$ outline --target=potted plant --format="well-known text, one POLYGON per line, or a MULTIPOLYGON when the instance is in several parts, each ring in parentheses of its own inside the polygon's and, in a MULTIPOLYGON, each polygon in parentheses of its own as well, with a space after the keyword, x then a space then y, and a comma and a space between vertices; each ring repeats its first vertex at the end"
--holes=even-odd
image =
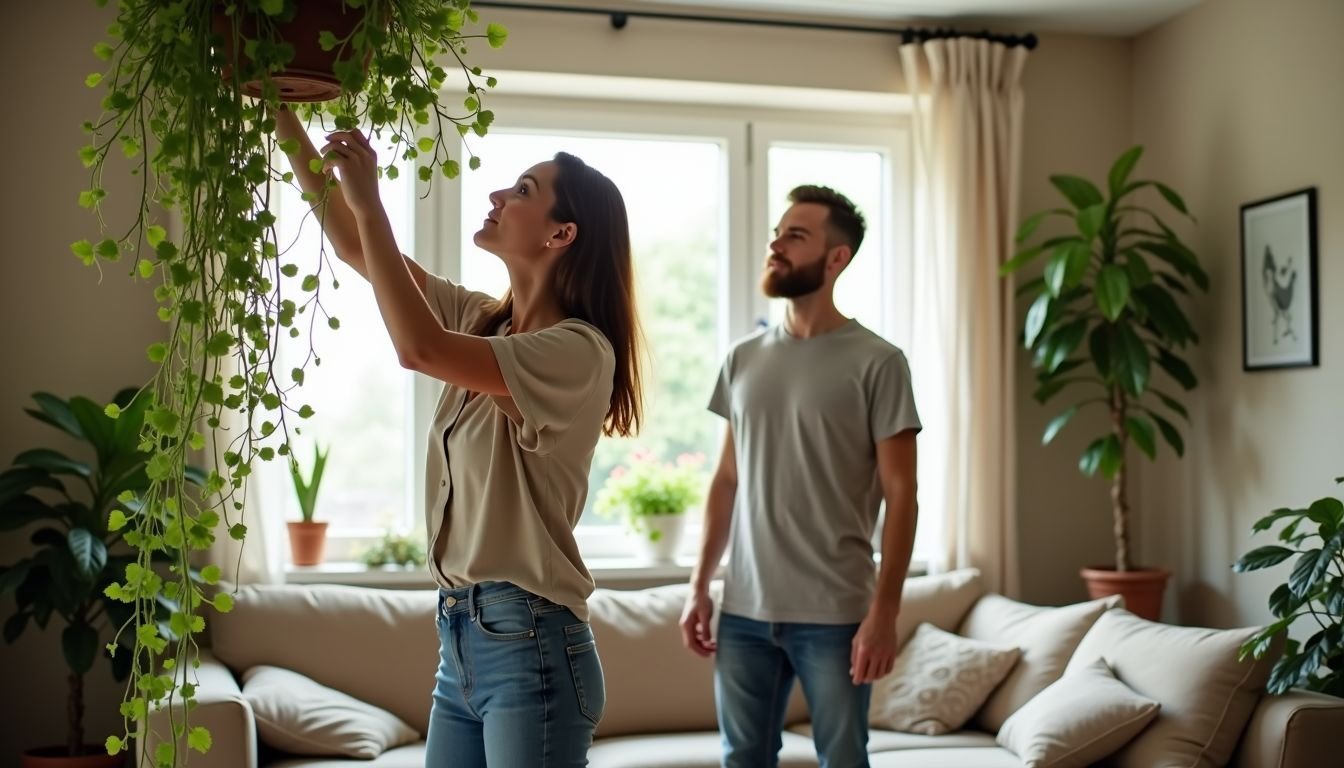
MULTIPOLYGON (((51 628, 53 616, 63 624, 60 645, 67 668, 66 744, 25 752, 23 768, 101 768, 121 765, 125 758, 108 756, 102 744, 86 744, 84 681, 100 657, 109 659, 115 679, 124 681, 131 672, 130 653, 108 655, 105 646, 130 640, 119 629, 130 617, 130 607, 103 591, 121 579, 137 559, 124 544, 133 534, 125 528, 125 520, 136 512, 149 482, 145 467, 150 456, 139 433, 151 397, 132 388, 119 392, 106 407, 82 396, 65 400, 45 392, 33 395, 37 408, 26 410, 32 417, 61 431, 87 448, 85 456, 72 456, 45 447, 22 452, 0 476, 0 532, 18 534, 32 530, 30 552, 13 564, 0 566, 0 595, 13 593, 15 612, 4 622, 3 637, 11 644, 32 624, 39 629, 51 628), (115 420, 108 411, 120 413, 115 420)), ((174 641, 187 630, 175 589, 166 588, 157 596, 154 617, 167 641, 174 641)), ((205 476, 199 468, 187 466, 187 482, 201 484, 205 476)), ((211 584, 218 580, 219 569, 206 569, 198 576, 211 584)))
POLYGON ((362 562, 371 568, 380 568, 388 566, 411 567, 426 565, 426 554, 424 545, 419 538, 387 532, 378 543, 365 550, 361 555, 362 562))
MULTIPOLYGON (((1258 520, 1252 528, 1255 533, 1267 532, 1279 523, 1285 524, 1277 535, 1282 544, 1261 546, 1247 553, 1233 565, 1235 572, 1246 572, 1274 566, 1296 556, 1296 561, 1286 580, 1270 594, 1268 606, 1276 621, 1242 647, 1241 658, 1252 656, 1259 659, 1269 652, 1276 638, 1287 633, 1298 620, 1310 616, 1312 621, 1305 622, 1311 635, 1303 644, 1292 638, 1285 641, 1283 655, 1276 661, 1268 685, 1270 693, 1281 694, 1292 688, 1303 688, 1344 698, 1344 502, 1337 498, 1323 497, 1304 509, 1281 508, 1258 520)), ((1344 476, 1335 481, 1344 484, 1344 476)))
POLYGON ((1122 594, 1132 612, 1157 621, 1168 570, 1136 567, 1130 557, 1127 455, 1131 443, 1150 459, 1156 456, 1159 436, 1180 456, 1185 447, 1174 416, 1189 420, 1186 408, 1168 391, 1153 385, 1154 366, 1188 392, 1198 380, 1182 357, 1186 345, 1198 343, 1198 336, 1178 301, 1195 289, 1208 291, 1208 278, 1194 253, 1154 210, 1134 202, 1135 192, 1154 188, 1170 208, 1192 219, 1182 198, 1166 184, 1129 178, 1143 151, 1138 145, 1124 152, 1111 167, 1104 190, 1077 175, 1055 175, 1049 179, 1070 205, 1036 213, 1023 221, 1015 240, 1024 245, 1044 220, 1057 216, 1068 221, 1069 231, 1023 249, 1001 267, 1001 275, 1011 274, 1045 256, 1043 275, 1024 284, 1018 294, 1035 295, 1026 317, 1023 339, 1037 369, 1035 399, 1044 405, 1067 391, 1071 400, 1044 428, 1043 443, 1050 443, 1083 407, 1098 406, 1108 414, 1106 431, 1090 442, 1079 459, 1079 469, 1088 476, 1100 474, 1110 481, 1115 558, 1113 567, 1085 567, 1082 572, 1092 597, 1122 594))
POLYGON ((319 565, 323 560, 327 523, 314 521, 317 497, 324 473, 329 451, 324 452, 314 445, 314 461, 310 477, 306 480, 297 459, 291 457, 290 474, 300 507, 301 521, 287 523, 293 564, 301 566, 319 565))
POLYGON ((686 512, 703 497, 703 454, 681 454, 675 463, 659 462, 649 452, 635 451, 628 466, 615 466, 597 497, 595 507, 600 514, 619 517, 637 540, 646 559, 655 563, 673 562, 680 545, 686 512))
MULTIPOLYGON (((304 115, 339 129, 361 128, 395 147, 384 170, 392 176, 403 159, 415 162, 420 180, 457 176, 462 140, 486 134, 494 116, 483 104, 494 81, 466 62, 469 43, 503 44, 506 33, 498 24, 481 27, 467 0, 180 0, 118 0, 116 21, 93 52, 103 63, 85 82, 104 91, 103 115, 84 124, 90 141, 79 151, 91 177, 78 202, 101 215, 105 177, 129 159, 139 196, 133 217, 97 243, 81 239, 71 249, 86 263, 99 266, 125 259, 131 277, 153 282, 166 337, 147 350, 159 369, 149 386, 142 444, 148 446, 147 486, 125 522, 136 565, 108 588, 130 609, 125 631, 133 640, 126 734, 106 742, 112 752, 128 747, 130 735, 147 726, 144 714, 154 706, 180 706, 188 721, 195 689, 190 676, 196 642, 169 642, 153 619, 153 608, 172 583, 191 633, 204 630, 204 605, 228 611, 233 597, 227 592, 209 595, 188 579, 190 546, 168 533, 187 527, 207 541, 226 526, 228 535, 242 540, 247 529, 237 518, 254 461, 288 457, 288 437, 313 410, 296 400, 307 363, 286 371, 275 365, 278 344, 306 323, 339 324, 320 303, 321 288, 334 286, 326 253, 291 253, 279 238, 268 204, 273 186, 293 179, 279 153, 296 151, 295 143, 274 140, 275 116, 286 98, 321 98, 310 93, 284 93, 314 72, 296 53, 310 43, 335 56, 325 77, 333 100, 302 108, 304 115), (204 450, 212 468, 199 499, 185 492, 188 454, 204 450), (338 5, 341 24, 307 21, 306 11, 319 4, 338 5), (155 557, 175 563, 167 578, 145 578, 155 557), (443 98, 457 88, 466 89, 461 97, 443 98)), ((177 765, 179 748, 209 749, 209 731, 188 725, 173 734, 143 734, 141 758, 156 765, 177 765)), ((294 358, 321 362, 311 350, 294 358)))

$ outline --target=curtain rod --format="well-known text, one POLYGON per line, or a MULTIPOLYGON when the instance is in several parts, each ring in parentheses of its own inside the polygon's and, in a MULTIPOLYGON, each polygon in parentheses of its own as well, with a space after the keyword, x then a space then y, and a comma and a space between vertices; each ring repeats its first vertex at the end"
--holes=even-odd
POLYGON ((1021 46, 1033 51, 1038 43, 1037 35, 1030 33, 1024 35, 996 34, 988 31, 968 32, 946 28, 882 27, 814 22, 792 20, 633 10, 620 10, 581 6, 510 2, 498 2, 494 0, 472 0, 472 6, 514 10, 551 12, 608 16, 611 26, 618 30, 624 29, 631 18, 732 24, 777 27, 810 30, 896 35, 900 35, 903 44, 943 38, 968 37, 1002 43, 1010 47, 1021 46))

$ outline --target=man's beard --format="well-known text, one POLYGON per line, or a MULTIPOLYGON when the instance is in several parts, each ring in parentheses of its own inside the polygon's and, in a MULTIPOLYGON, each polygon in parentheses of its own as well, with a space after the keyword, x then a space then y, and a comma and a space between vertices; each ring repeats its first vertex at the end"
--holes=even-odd
POLYGON ((811 263, 790 268, 783 272, 767 270, 761 280, 761 287, 766 297, 792 299, 808 295, 820 289, 825 281, 825 266, 826 258, 824 254, 811 263))

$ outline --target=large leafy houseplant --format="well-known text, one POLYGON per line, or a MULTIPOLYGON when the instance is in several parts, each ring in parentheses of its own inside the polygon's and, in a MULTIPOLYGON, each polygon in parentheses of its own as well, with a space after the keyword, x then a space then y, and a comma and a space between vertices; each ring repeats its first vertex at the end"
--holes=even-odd
POLYGON ((1127 453, 1131 442, 1150 459, 1156 456, 1159 435, 1180 456, 1185 446, 1173 415, 1188 419, 1187 410, 1174 395, 1154 385, 1154 367, 1161 369, 1187 392, 1196 386, 1196 377, 1182 356, 1185 347, 1199 339, 1178 300, 1196 289, 1208 291, 1208 278, 1194 253, 1153 209, 1135 202, 1136 193, 1151 188, 1178 214, 1190 216, 1182 197, 1162 182, 1130 179, 1143 150, 1136 146, 1123 153, 1110 169, 1104 189, 1079 176, 1055 175, 1049 179, 1070 206, 1041 211, 1024 220, 1015 239, 1024 246, 1043 222, 1056 216, 1067 221, 1069 231, 1026 247, 1001 267, 1001 274, 1010 274, 1044 257, 1043 275, 1022 285, 1018 294, 1036 294, 1026 316, 1023 338, 1037 368, 1035 399, 1044 405, 1066 392, 1074 397, 1045 427, 1042 443, 1049 443, 1082 408, 1098 405, 1109 416, 1106 431, 1090 442, 1079 459, 1080 470, 1090 477, 1099 474, 1110 481, 1116 571, 1130 571, 1127 453))
MULTIPOLYGON (((1276 621, 1242 646, 1241 657, 1253 656, 1258 659, 1267 653, 1278 636, 1286 634, 1299 619, 1313 631, 1304 643, 1287 638, 1283 655, 1277 660, 1268 684, 1269 692, 1277 694, 1298 687, 1344 697, 1344 500, 1325 496, 1304 509, 1281 508, 1258 520, 1253 527, 1255 533, 1267 532, 1280 523, 1285 524, 1278 534, 1281 544, 1261 546, 1247 553, 1235 563, 1234 569, 1241 573, 1275 566, 1293 557, 1297 559, 1286 581, 1275 588, 1267 603, 1276 621)), ((1344 484, 1344 476, 1335 480, 1344 484)))
MULTIPOLYGON (((137 512, 140 498, 151 483, 145 471, 150 454, 142 449, 140 431, 150 394, 127 388, 114 397, 111 405, 121 413, 114 421, 102 406, 83 396, 65 400, 45 392, 33 395, 37 407, 26 412, 81 443, 87 456, 74 456, 44 447, 21 452, 0 476, 0 532, 17 533, 33 528, 30 553, 10 565, 0 566, 0 595, 14 593, 15 612, 4 622, 4 641, 13 643, 32 624, 41 630, 49 627, 54 616, 64 621, 60 644, 68 670, 65 755, 75 757, 85 753, 84 708, 84 681, 109 643, 129 643, 129 637, 119 631, 131 616, 131 607, 103 592, 108 586, 126 577, 138 559, 122 542, 123 520, 137 512)), ((171 587, 157 595, 154 617, 164 637, 173 637, 186 631, 171 618, 178 608, 171 587)), ((131 671, 131 654, 122 653, 110 656, 115 679, 124 681, 131 671)), ((184 467, 186 482, 198 485, 205 480, 200 468, 184 467)))
MULTIPOLYGON (((155 745, 152 760, 159 765, 177 765, 179 743, 208 750, 210 734, 176 719, 170 734, 146 734, 147 711, 176 704, 188 714, 195 696, 190 669, 206 603, 223 612, 232 606, 228 592, 212 594, 189 578, 192 561, 213 544, 220 528, 242 540, 242 491, 255 461, 288 456, 288 436, 313 410, 294 396, 309 363, 282 370, 277 344, 317 321, 338 326, 319 300, 324 283, 334 287, 326 253, 290 253, 279 237, 268 204, 275 184, 293 182, 292 173, 272 164, 279 152, 296 153, 297 140, 276 142, 274 131, 289 63, 311 43, 337 57, 326 74, 336 98, 304 110, 332 128, 363 128, 398 148, 385 170, 391 176, 402 159, 416 163, 421 180, 458 175, 457 151, 472 134, 484 136, 494 117, 482 104, 494 81, 464 61, 470 39, 501 45, 506 31, 494 24, 472 33, 478 19, 465 0, 119 0, 116 21, 93 51, 105 68, 88 76, 88 86, 105 90, 102 116, 84 125, 91 140, 80 152, 92 175, 79 203, 99 212, 115 152, 129 157, 140 196, 133 221, 112 223, 108 238, 74 243, 73 252, 89 265, 128 260, 130 275, 153 282, 166 337, 147 351, 160 367, 151 384, 141 443, 149 453, 147 483, 123 524, 136 557, 106 593, 130 607, 132 684, 122 708, 128 732, 108 739, 109 751, 124 750, 133 731, 155 745), (170 588, 180 604, 173 621, 191 631, 173 639, 159 630, 153 608, 170 588), (205 451, 211 471, 200 494, 188 493, 185 473, 190 452, 205 451), (308 26, 303 40, 285 38, 309 13, 334 10, 341 24, 308 26), (467 92, 444 103, 444 91, 459 87, 467 92), (150 566, 157 556, 169 562, 159 573, 150 566)), ((290 359, 320 362, 311 349, 290 359)), ((305 194, 320 209, 325 200, 305 194)))

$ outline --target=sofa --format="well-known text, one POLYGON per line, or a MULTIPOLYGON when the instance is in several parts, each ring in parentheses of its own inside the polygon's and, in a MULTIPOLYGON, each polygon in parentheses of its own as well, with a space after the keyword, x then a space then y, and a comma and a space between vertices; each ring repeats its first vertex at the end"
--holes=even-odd
MULTIPOLYGON (((1132 768, 1233 765, 1239 768, 1317 768, 1338 763, 1337 736, 1344 731, 1344 700, 1302 691, 1276 697, 1263 694, 1272 660, 1237 662, 1235 649, 1253 629, 1220 631, 1155 624, 1132 616, 1114 598, 1055 608, 1031 606, 985 592, 977 571, 966 570, 907 579, 897 630, 903 644, 940 629, 944 640, 1012 649, 1014 664, 981 702, 952 693, 922 698, 976 708, 969 720, 938 736, 873 727, 868 745, 873 768, 1019 768, 1025 765, 1063 765, 1100 745, 1094 740, 1070 760, 1051 762, 1016 752, 1001 742, 1013 719, 1037 708, 1089 661, 1137 700, 1150 703, 1136 737, 1109 730, 1109 764, 1132 768)), ((233 612, 212 618, 210 647, 202 652, 197 699, 190 723, 209 728, 214 744, 206 754, 190 754, 192 768, 421 768, 437 652, 434 593, 337 586, 278 585, 239 588, 233 612), (322 755, 325 739, 278 732, 285 696, 303 698, 290 680, 304 681, 395 724, 396 740, 356 754, 322 755), (257 686, 263 670, 273 674, 270 697, 257 686)), ((607 706, 588 757, 593 768, 711 768, 720 764, 711 662, 682 649, 678 621, 688 587, 679 585, 631 591, 599 590, 590 598, 591 619, 606 676, 607 706)), ((808 731, 806 704, 794 686, 779 765, 792 768, 818 765, 808 731)), ((902 716, 907 707, 896 704, 898 671, 874 685, 874 717, 902 716)), ((152 714, 150 733, 170 733, 170 712, 152 714)), ((1037 712, 1037 724, 1059 722, 1061 713, 1037 712)), ((359 730, 378 718, 369 717, 335 726, 359 730)), ((307 705, 300 718, 323 708, 307 705)))

